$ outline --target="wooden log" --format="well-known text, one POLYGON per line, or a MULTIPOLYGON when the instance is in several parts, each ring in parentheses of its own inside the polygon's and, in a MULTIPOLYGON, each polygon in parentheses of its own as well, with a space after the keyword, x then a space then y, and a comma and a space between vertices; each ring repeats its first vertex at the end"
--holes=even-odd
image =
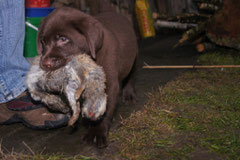
POLYGON ((179 41, 175 44, 173 48, 175 48, 179 46, 185 42, 186 41, 191 41, 195 39, 200 37, 201 34, 205 32, 206 26, 208 22, 209 21, 204 21, 206 22, 202 22, 195 27, 190 29, 185 32, 184 33, 179 41))
POLYGON ((204 69, 219 68, 240 68, 240 65, 166 65, 164 66, 143 66, 144 69, 204 69))
POLYGON ((211 11, 214 12, 218 10, 220 8, 216 5, 215 5, 207 3, 201 3, 200 5, 199 3, 199 8, 203 10, 211 11))
POLYGON ((156 29, 161 28, 172 28, 181 29, 185 29, 183 30, 190 28, 198 26, 196 24, 188 23, 186 23, 172 22, 161 20, 157 20, 154 24, 154 27, 155 25, 156 29))
POLYGON ((210 43, 204 42, 202 43, 200 43, 196 45, 196 48, 198 52, 205 52, 211 50, 216 49, 216 45, 214 43, 210 43))

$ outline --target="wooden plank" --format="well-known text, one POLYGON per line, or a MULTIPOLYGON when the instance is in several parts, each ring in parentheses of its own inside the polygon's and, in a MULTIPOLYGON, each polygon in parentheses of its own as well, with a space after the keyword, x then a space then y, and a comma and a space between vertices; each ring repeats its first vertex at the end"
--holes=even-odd
POLYGON ((240 65, 167 65, 165 66, 143 66, 144 69, 202 69, 206 68, 204 69, 210 68, 208 69, 213 68, 240 68, 240 65))

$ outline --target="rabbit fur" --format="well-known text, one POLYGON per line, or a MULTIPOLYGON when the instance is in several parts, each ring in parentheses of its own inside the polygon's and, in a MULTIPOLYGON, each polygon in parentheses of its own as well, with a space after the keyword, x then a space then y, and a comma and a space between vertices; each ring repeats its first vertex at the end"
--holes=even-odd
POLYGON ((105 84, 106 78, 102 67, 97 65, 87 54, 78 54, 71 59, 66 65, 60 68, 53 71, 46 71, 42 69, 39 65, 40 60, 41 56, 37 56, 34 60, 27 74, 26 81, 27 86, 32 98, 36 101, 41 101, 46 104, 48 108, 52 110, 59 111, 71 115, 71 117, 68 123, 71 126, 78 120, 80 112, 82 116, 88 119, 96 121, 104 114, 106 110, 107 96, 105 92, 105 84), (80 96, 83 101, 82 107, 80 107, 80 96))

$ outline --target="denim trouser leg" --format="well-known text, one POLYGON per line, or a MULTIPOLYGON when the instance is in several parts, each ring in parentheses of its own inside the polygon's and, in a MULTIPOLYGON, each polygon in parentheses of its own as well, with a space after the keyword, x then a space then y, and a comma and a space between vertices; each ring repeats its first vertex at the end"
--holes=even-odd
POLYGON ((25 80, 26 73, 29 68, 29 64, 23 56, 24 39, 25 33, 25 27, 24 0, 0 0, 0 103, 6 102, 17 97, 19 95, 26 89, 25 80))

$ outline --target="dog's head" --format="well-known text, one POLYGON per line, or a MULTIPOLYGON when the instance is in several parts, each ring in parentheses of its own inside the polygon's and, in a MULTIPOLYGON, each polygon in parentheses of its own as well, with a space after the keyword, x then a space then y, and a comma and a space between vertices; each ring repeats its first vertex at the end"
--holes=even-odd
POLYGON ((83 53, 87 53, 91 55, 94 60, 96 57, 96 51, 101 48, 103 39, 103 35, 102 26, 99 21, 92 17, 78 10, 71 8, 64 7, 55 10, 45 18, 42 21, 39 28, 37 39, 37 49, 38 53, 41 57, 40 64, 41 68, 47 71, 51 71, 59 68, 63 66, 76 54, 83 53))

